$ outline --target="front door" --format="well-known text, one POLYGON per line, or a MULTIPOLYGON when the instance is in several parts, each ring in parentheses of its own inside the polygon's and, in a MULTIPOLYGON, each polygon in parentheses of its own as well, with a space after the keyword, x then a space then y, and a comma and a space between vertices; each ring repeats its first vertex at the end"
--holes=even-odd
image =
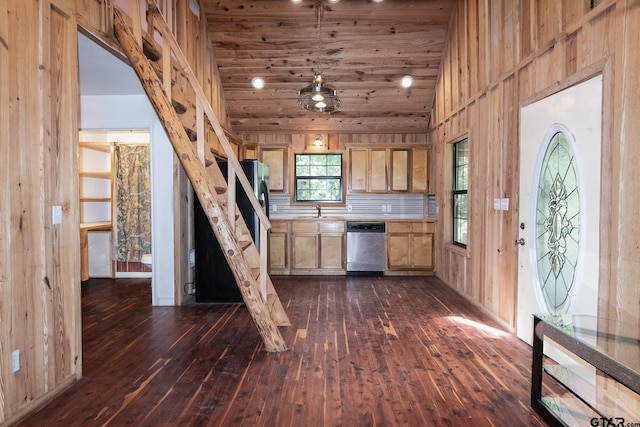
POLYGON ((519 252, 517 336, 532 344, 532 313, 582 314, 597 315, 599 262, 600 170, 602 91, 602 75, 587 80, 522 108, 520 120, 520 165, 519 234, 516 238, 519 252))

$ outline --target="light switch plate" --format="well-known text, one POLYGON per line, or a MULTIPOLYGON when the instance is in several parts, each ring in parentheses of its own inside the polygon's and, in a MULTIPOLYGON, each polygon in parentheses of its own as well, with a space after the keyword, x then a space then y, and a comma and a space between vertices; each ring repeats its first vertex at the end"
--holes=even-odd
POLYGON ((508 211, 509 209, 509 198, 503 198, 501 199, 500 200, 500 209, 504 211, 508 211))
POLYGON ((386 205, 382 205, 381 210, 381 212, 386 213, 386 205))
POLYGON ((493 202, 493 209, 496 210, 501 210, 501 199, 499 198, 495 198, 493 202))
POLYGON ((12 373, 14 373, 20 370, 20 354, 19 350, 13 350, 11 354, 11 365, 12 373))
POLYGON ((347 205, 347 210, 348 212, 352 212, 353 208, 352 210, 352 205, 347 205))
POLYGON ((52 222, 54 225, 59 224, 61 224, 62 220, 62 207, 60 206, 52 206, 52 222))

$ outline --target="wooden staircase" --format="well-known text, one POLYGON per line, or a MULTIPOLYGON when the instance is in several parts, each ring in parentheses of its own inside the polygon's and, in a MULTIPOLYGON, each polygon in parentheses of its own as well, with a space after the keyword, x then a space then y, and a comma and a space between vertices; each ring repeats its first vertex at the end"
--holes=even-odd
POLYGON ((133 0, 131 22, 127 22, 128 17, 116 8, 114 12, 114 32, 123 50, 128 57, 165 129, 176 153, 198 197, 238 284, 244 301, 259 331, 267 351, 280 352, 287 349, 277 326, 290 326, 289 320, 267 272, 267 239, 270 223, 254 193, 233 151, 226 135, 185 57, 169 29, 154 0, 147 0, 146 32, 143 28, 138 0, 133 0), (243 187, 260 219, 260 251, 255 245, 243 218, 239 213, 235 201, 236 176, 243 187), (209 148, 206 136, 206 128, 215 132, 228 158, 228 185, 209 148), (161 37, 162 43, 157 42, 156 33, 161 37))

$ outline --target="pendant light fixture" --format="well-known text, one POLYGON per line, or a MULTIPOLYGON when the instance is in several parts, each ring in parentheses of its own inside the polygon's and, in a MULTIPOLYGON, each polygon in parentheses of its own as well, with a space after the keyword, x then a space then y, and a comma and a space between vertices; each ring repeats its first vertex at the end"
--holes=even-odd
POLYGON ((325 113, 330 113, 339 109, 340 105, 340 101, 336 89, 329 85, 325 84, 320 57, 321 43, 321 23, 324 12, 324 8, 321 1, 316 1, 315 6, 315 13, 317 21, 317 39, 318 43, 317 50, 317 66, 313 81, 308 85, 298 91, 298 103, 304 108, 310 111, 325 113))

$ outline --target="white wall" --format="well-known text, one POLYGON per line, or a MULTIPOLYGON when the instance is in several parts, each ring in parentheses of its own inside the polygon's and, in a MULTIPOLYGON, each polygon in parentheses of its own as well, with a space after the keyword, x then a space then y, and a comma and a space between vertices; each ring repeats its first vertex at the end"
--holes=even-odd
POLYGON ((142 95, 119 95, 115 96, 81 96, 81 130, 146 130, 150 131, 151 159, 152 249, 153 258, 152 275, 152 305, 175 305, 174 262, 174 253, 173 176, 174 152, 163 128, 146 96, 142 95))

